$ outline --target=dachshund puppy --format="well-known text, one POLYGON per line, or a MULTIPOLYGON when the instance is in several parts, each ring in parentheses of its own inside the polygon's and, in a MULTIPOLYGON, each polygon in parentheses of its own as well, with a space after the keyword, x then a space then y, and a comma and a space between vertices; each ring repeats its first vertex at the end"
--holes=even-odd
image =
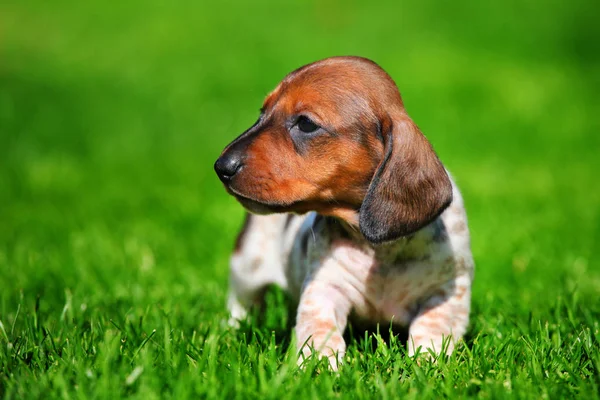
POLYGON ((259 302, 266 286, 276 284, 291 294, 298 302, 295 332, 300 358, 311 354, 311 348, 329 359, 333 370, 344 357, 346 346, 342 336, 349 318, 360 323, 395 324, 409 329, 408 351, 412 355, 420 350, 451 353, 455 344, 464 334, 469 320, 471 285, 474 269, 465 211, 460 193, 424 135, 406 113, 399 91, 390 76, 374 62, 360 57, 333 57, 307 65, 292 72, 267 96, 256 123, 226 147, 214 166, 227 191, 253 214, 248 215, 231 260, 229 307, 233 322, 245 317, 249 308, 259 302))

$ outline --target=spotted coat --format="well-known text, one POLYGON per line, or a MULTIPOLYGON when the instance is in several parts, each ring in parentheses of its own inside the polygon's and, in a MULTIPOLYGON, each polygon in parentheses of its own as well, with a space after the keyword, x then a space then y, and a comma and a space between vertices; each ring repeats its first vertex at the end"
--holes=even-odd
POLYGON ((239 245, 231 260, 230 290, 228 304, 233 322, 246 316, 248 308, 260 301, 260 296, 267 285, 275 284, 288 291, 297 302, 296 339, 299 351, 308 356, 311 347, 329 358, 334 369, 344 355, 346 346, 342 335, 349 318, 364 323, 393 324, 409 328, 409 354, 430 349, 437 353, 441 351, 444 338, 449 338, 447 353, 451 353, 457 340, 463 336, 468 325, 474 264, 470 249, 470 239, 462 197, 453 183, 453 202, 436 220, 412 235, 381 245, 372 245, 350 226, 334 218, 321 216, 313 212, 304 215, 276 214, 263 216, 249 215, 246 228, 240 236, 239 245))

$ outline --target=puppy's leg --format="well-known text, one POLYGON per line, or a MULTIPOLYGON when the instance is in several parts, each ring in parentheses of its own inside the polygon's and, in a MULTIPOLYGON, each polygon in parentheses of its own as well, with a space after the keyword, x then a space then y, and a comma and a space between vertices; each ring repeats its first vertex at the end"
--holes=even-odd
POLYGON ((345 329, 351 305, 347 297, 342 294, 339 287, 330 283, 314 280, 306 283, 299 302, 296 325, 296 336, 299 355, 299 364, 307 357, 311 355, 311 349, 315 350, 317 354, 327 357, 333 370, 337 370, 338 363, 342 361, 346 349, 346 345, 342 335, 345 329))
POLYGON ((461 339, 467 328, 469 319, 471 288, 470 277, 457 277, 453 283, 423 303, 417 315, 410 324, 408 341, 409 355, 413 356, 420 347, 420 354, 428 354, 428 350, 432 350, 436 354, 440 354, 444 349, 447 355, 451 354, 457 341, 461 339), (448 340, 447 347, 443 348, 444 340, 448 340))
POLYGON ((237 326, 239 321, 245 319, 250 308, 261 303, 262 292, 267 284, 263 279, 252 279, 251 275, 246 273, 250 268, 248 264, 244 262, 240 255, 235 255, 231 257, 230 264, 229 291, 227 301, 227 307, 230 313, 229 325, 233 326, 237 326))
POLYGON ((230 325, 237 326, 238 321, 244 319, 251 307, 261 304, 265 289, 269 285, 275 284, 286 290, 287 285, 279 248, 286 216, 282 214, 265 216, 247 215, 245 224, 238 238, 235 251, 230 260, 229 292, 227 304, 231 317, 229 321, 230 325))

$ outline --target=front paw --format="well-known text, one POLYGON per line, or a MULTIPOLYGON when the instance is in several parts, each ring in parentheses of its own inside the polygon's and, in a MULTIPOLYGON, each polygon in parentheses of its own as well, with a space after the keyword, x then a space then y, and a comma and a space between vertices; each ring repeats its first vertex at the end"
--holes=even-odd
POLYGON ((337 330, 333 329, 326 331, 316 332, 309 336, 305 335, 297 335, 298 339, 298 365, 303 367, 306 361, 313 357, 322 358, 327 358, 332 371, 337 371, 345 355, 346 347, 343 337, 337 330), (306 338, 301 341, 302 337, 306 338))

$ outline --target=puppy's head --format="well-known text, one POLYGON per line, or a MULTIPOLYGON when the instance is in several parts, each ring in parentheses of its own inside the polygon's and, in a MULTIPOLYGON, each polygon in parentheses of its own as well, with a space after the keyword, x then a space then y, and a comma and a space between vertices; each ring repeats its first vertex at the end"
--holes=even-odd
POLYGON ((340 218, 352 225, 359 225, 364 236, 373 243, 388 241, 414 232, 435 219, 452 201, 452 187, 446 172, 429 143, 405 112, 399 92, 393 80, 376 64, 366 59, 355 57, 335 57, 309 64, 289 74, 266 98, 256 123, 226 147, 215 164, 215 170, 229 193, 233 195, 251 212, 259 213, 315 211, 340 218))

